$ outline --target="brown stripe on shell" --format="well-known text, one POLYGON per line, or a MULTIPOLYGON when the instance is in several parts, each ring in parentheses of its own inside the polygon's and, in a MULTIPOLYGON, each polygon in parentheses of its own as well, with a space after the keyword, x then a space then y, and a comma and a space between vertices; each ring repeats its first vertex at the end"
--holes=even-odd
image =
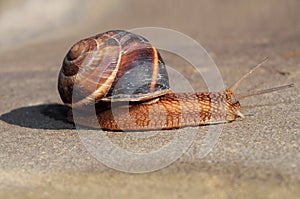
POLYGON ((152 79, 150 87, 150 92, 154 92, 155 87, 156 85, 157 77, 159 69, 159 63, 157 50, 152 46, 151 48, 153 52, 152 63, 153 61, 152 66, 152 79))
POLYGON ((59 73, 58 84, 58 88, 60 96, 62 100, 66 105, 71 106, 72 100, 73 83, 74 83, 75 76, 66 76, 62 71, 59 73))
MULTIPOLYGON (((128 32, 125 32, 127 33, 118 39, 120 39, 120 43, 122 50, 122 58, 121 62, 117 76, 117 78, 121 78, 124 74, 125 73, 130 70, 137 66, 133 63, 140 59, 141 60, 146 59, 150 57, 152 58, 151 44, 146 40, 146 41, 141 37, 128 32)), ((119 80, 117 79, 116 79, 115 83, 119 80)))
POLYGON ((137 41, 132 41, 130 44, 132 45, 124 46, 122 49, 122 58, 117 76, 118 79, 116 79, 115 83, 117 82, 119 78, 120 78, 127 72, 133 68, 136 67, 135 63, 137 60, 141 60, 148 56, 150 54, 151 56, 151 50, 149 46, 149 44, 141 43, 140 43, 137 41))
POLYGON ((86 93, 82 93, 83 99, 85 98, 84 103, 90 102, 94 103, 95 100, 98 100, 104 97, 110 88, 112 83, 114 80, 118 69, 121 53, 120 47, 117 42, 113 42, 115 40, 110 38, 98 44, 98 49, 94 51, 91 51, 85 60, 83 64, 85 67, 81 69, 77 76, 76 81, 78 81, 78 87, 85 88, 84 91, 86 93), (109 43, 109 45, 106 44, 109 43))

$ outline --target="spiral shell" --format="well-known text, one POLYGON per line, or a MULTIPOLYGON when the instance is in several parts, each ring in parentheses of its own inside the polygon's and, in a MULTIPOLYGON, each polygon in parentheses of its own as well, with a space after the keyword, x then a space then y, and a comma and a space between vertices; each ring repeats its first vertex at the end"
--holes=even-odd
POLYGON ((151 99, 165 94, 169 92, 169 81, 167 71, 164 63, 158 51, 144 38, 138 35, 122 30, 115 30, 99 34, 95 36, 88 38, 82 40, 73 45, 65 57, 59 74, 58 83, 58 89, 62 100, 65 104, 70 106, 82 103, 87 104, 99 101, 141 101, 151 99), (72 96, 75 91, 77 97, 72 96))

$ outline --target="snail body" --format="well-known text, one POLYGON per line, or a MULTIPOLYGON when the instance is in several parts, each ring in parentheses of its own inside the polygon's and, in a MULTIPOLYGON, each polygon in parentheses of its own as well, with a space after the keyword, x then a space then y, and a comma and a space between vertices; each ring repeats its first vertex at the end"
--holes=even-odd
POLYGON ((97 118, 92 114, 84 113, 82 117, 77 118, 78 123, 85 126, 89 126, 95 128, 100 128, 110 130, 144 130, 167 129, 181 128, 187 126, 195 126, 216 123, 226 122, 235 120, 238 116, 242 116, 239 111, 240 107, 239 101, 233 104, 230 101, 230 91, 221 92, 211 93, 207 92, 187 93, 168 93, 157 98, 157 100, 142 102, 133 102, 128 105, 120 105, 113 108, 109 108, 105 110, 97 111, 97 118), (98 121, 92 121, 96 119, 98 121))
POLYGON ((62 67, 59 74, 58 83, 58 88, 60 96, 65 105, 85 112, 76 122, 81 125, 110 130, 143 130, 166 129, 180 128, 186 126, 194 126, 232 121, 239 117, 244 117, 240 111, 240 104, 238 100, 246 97, 265 93, 292 86, 290 85, 265 90, 252 93, 247 93, 236 95, 235 92, 239 83, 255 70, 261 66, 264 61, 256 66, 239 80, 229 88, 224 91, 220 92, 173 93, 170 89, 167 71, 164 63, 158 51, 150 44, 148 40, 138 35, 122 30, 115 30, 99 34, 95 36, 77 42, 69 51, 64 59, 62 67), (93 109, 87 109, 90 105, 93 109), (87 110, 94 110, 90 112, 87 110))

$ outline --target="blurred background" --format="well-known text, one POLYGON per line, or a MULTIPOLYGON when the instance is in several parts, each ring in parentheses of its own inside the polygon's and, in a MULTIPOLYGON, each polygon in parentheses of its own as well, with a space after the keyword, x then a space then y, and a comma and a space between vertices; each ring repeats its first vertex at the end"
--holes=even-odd
POLYGON ((262 44, 267 44, 271 42, 279 42, 275 40, 279 35, 285 35, 289 38, 297 37, 299 34, 300 19, 299 15, 300 1, 294 0, 288 0, 284 1, 276 0, 269 0, 261 1, 257 0, 249 1, 241 1, 229 0, 225 2, 220 0, 202 1, 189 0, 183 1, 163 0, 142 1, 134 0, 91 0, 87 1, 81 0, 66 0, 62 1, 58 0, 47 1, 41 0, 0 0, 0 41, 1 49, 16 46, 36 40, 64 37, 83 37, 88 36, 111 29, 128 29, 147 26, 155 26, 169 28, 177 30, 189 35, 203 42, 207 39, 219 38, 220 45, 229 45, 225 42, 251 42, 262 44))

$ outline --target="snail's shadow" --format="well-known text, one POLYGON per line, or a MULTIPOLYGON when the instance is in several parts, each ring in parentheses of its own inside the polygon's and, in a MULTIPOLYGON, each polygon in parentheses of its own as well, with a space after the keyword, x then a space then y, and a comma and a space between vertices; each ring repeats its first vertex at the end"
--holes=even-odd
POLYGON ((23 127, 38 129, 75 129, 74 124, 68 123, 67 119, 67 115, 69 108, 63 105, 57 104, 43 104, 41 105, 22 107, 15 109, 9 112, 5 113, 0 116, 0 120, 1 120, 7 123, 17 125, 23 127))

